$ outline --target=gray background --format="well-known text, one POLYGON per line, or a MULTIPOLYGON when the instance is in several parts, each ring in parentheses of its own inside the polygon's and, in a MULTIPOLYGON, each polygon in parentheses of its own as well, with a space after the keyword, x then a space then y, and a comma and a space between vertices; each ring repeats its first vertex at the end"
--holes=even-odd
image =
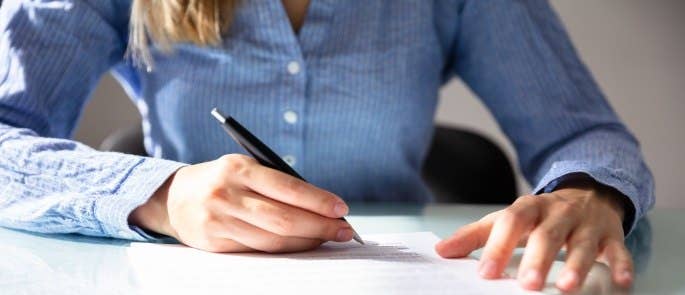
MULTIPOLYGON (((657 207, 674 207, 685 208, 685 196, 681 194, 679 184, 685 180, 682 172, 685 165, 685 97, 681 94, 685 80, 685 0, 552 0, 569 31, 581 55, 590 68, 614 107, 624 121, 640 140, 646 158, 655 176, 657 185, 657 207)), ((138 113, 119 86, 111 77, 107 76, 100 83, 87 107, 75 135, 76 139, 96 147, 106 135, 118 128, 129 125, 138 119, 138 113)), ((511 158, 515 157, 514 151, 486 109, 460 81, 455 80, 443 89, 436 120, 442 123, 464 126, 479 130, 505 147, 511 158)), ((523 194, 530 188, 519 178, 523 194)))

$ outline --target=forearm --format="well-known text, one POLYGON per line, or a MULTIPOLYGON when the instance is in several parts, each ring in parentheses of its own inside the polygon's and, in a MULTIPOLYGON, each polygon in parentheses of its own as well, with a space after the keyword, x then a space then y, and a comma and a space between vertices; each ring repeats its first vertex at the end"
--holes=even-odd
POLYGON ((128 223, 128 217, 133 210, 146 201, 161 184, 182 164, 174 162, 115 153, 99 152, 79 143, 69 140, 39 137, 29 129, 22 129, 0 124, 0 185, 4 188, 0 197, 0 225, 30 231, 50 233, 78 233, 95 236, 106 236, 130 239, 144 240, 143 236, 132 230, 128 223))

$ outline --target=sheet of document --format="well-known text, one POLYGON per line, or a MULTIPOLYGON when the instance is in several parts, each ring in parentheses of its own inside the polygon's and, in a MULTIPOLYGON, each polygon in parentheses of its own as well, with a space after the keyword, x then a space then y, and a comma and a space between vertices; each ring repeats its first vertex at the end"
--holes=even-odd
POLYGON ((210 253, 178 245, 165 245, 145 243, 132 243, 127 252, 138 285, 144 294, 238 294, 450 294, 530 294, 519 287, 515 280, 505 279, 490 281, 481 279, 477 274, 477 261, 473 259, 442 259, 433 250, 438 237, 428 232, 404 234, 364 235, 367 245, 360 245, 354 242, 340 243, 329 242, 312 251, 290 254, 220 254, 210 253))

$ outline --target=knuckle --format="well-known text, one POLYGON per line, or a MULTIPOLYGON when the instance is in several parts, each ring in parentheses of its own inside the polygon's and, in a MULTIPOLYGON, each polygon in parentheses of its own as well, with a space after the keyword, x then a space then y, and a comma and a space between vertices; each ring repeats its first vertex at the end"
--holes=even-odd
POLYGON ((532 195, 528 194, 530 195, 525 195, 518 197, 515 201, 515 203, 521 204, 522 203, 528 204, 537 202, 540 198, 538 196, 532 195))
POLYGON ((564 216, 569 216, 569 217, 578 215, 579 211, 577 207, 577 206, 567 202, 561 202, 557 207, 555 210, 559 215, 564 216))
POLYGON ((588 238, 584 238, 580 237, 582 238, 577 238, 572 240, 569 244, 569 248, 573 250, 576 250, 592 252, 597 252, 599 248, 598 243, 593 239, 588 238))
POLYGON ((248 177, 252 167, 254 163, 254 159, 244 155, 238 154, 228 154, 230 155, 225 155, 220 158, 221 163, 224 170, 235 176, 248 177))
POLYGON ((516 223, 529 218, 529 214, 524 210, 518 207, 517 207, 511 206, 513 207, 509 207, 502 212, 501 216, 502 222, 509 223, 516 223))
POLYGON ((602 232, 595 227, 591 225, 581 225, 574 232, 569 239, 569 244, 576 244, 580 243, 581 244, 585 242, 594 244, 598 246, 600 245, 600 241, 603 235, 602 232))
POLYGON ((519 215, 518 210, 517 210, 512 207, 508 207, 501 212, 500 216, 500 220, 504 222, 507 222, 512 221, 518 218, 519 215))
POLYGON ((237 154, 227 154, 220 156, 217 160, 217 161, 221 166, 226 167, 230 166, 238 156, 237 154))
POLYGON ((542 228, 535 231, 532 235, 536 240, 547 241, 559 242, 565 239, 565 237, 561 236, 564 234, 559 229, 551 227, 547 228, 542 228))

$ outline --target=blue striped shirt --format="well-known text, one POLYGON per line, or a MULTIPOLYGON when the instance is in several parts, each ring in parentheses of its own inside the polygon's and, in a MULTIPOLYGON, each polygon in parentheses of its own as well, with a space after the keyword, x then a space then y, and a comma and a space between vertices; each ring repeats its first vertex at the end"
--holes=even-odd
POLYGON ((196 163, 243 151, 225 135, 208 113, 215 106, 238 119, 288 160, 306 179, 351 201, 430 201, 430 196, 419 172, 430 141, 439 88, 454 76, 463 79, 488 107, 516 148, 523 173, 537 192, 552 190, 560 177, 581 171, 623 193, 635 207, 634 222, 654 204, 653 179, 642 158, 636 139, 627 131, 576 54, 563 27, 547 1, 445 0, 426 1, 394 0, 357 1, 313 0, 300 33, 294 34, 280 0, 245 0, 219 46, 202 48, 189 44, 176 44, 170 56, 154 46, 151 50, 155 66, 149 71, 135 66, 126 56, 130 0, 5 0, 0 11, 0 220, 2 226, 40 232, 67 232, 141 240, 147 237, 126 222, 131 211, 147 200, 166 178, 185 163, 196 163), (109 71, 115 75, 138 107, 143 119, 147 157, 97 151, 70 139, 83 107, 101 76, 109 71))

